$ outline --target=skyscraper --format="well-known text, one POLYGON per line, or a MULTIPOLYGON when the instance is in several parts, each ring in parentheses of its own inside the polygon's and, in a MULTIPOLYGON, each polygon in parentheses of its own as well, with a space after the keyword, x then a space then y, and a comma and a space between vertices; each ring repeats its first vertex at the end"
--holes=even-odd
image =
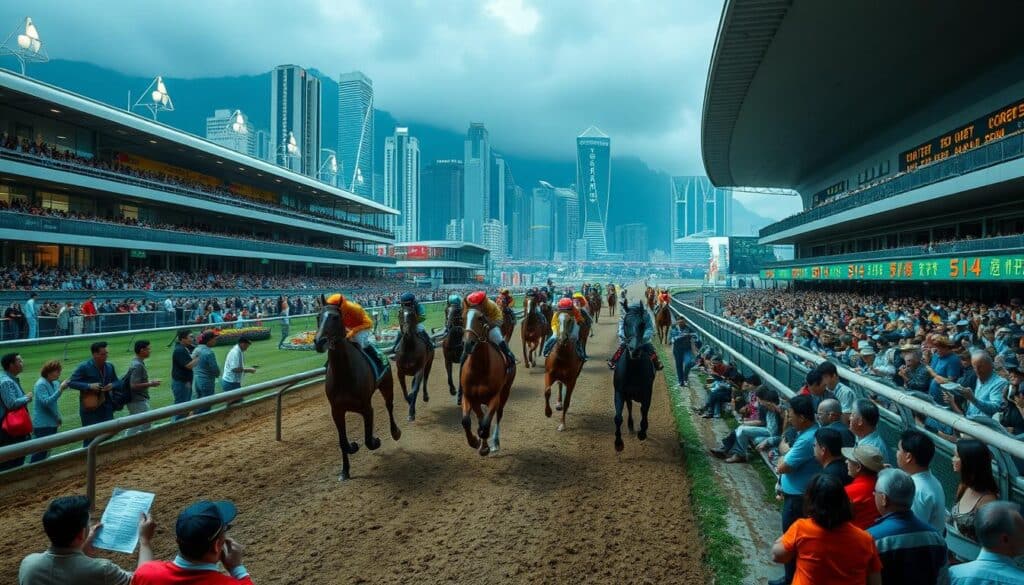
POLYGON ((732 191, 714 187, 706 176, 676 176, 670 180, 671 226, 671 241, 695 234, 705 233, 709 236, 731 236, 732 200, 732 191))
POLYGON ((283 65, 275 68, 272 74, 271 107, 271 145, 275 163, 306 175, 315 177, 319 169, 321 141, 321 84, 319 79, 302 68, 294 65, 283 65))
POLYGON ((507 259, 506 243, 507 239, 505 227, 502 223, 495 219, 489 219, 484 222, 483 229, 483 246, 489 250, 491 259, 496 262, 500 262, 507 259))
POLYGON ((518 260, 527 259, 530 254, 530 234, 532 206, 532 194, 518 185, 513 185, 510 190, 511 206, 509 232, 511 257, 518 260))
POLYGON ((462 219, 463 191, 463 160, 438 160, 431 164, 424 166, 421 172, 420 193, 420 217, 419 240, 436 240, 447 239, 447 226, 452 219, 462 219))
POLYGON ((257 134, 252 124, 244 114, 237 110, 216 109, 213 116, 206 118, 206 139, 222 146, 250 156, 257 156, 257 134))
POLYGON ((589 254, 595 258, 607 253, 607 215, 609 210, 611 169, 610 162, 610 138, 598 128, 592 126, 577 137, 577 189, 580 199, 582 230, 582 238, 587 240, 589 254))
POLYGON ((464 144, 464 179, 463 230, 465 241, 482 245, 482 231, 484 221, 490 217, 491 157, 489 135, 483 123, 471 123, 464 144))
MULTIPOLYGON (((553 244, 553 259, 557 261, 568 261, 574 259, 575 243, 579 236, 579 205, 578 196, 574 188, 553 188, 553 226, 552 230, 553 244)), ((548 183, 541 181, 542 185, 549 185, 548 183)))
POLYGON ((337 153, 343 176, 339 177, 339 183, 342 187, 367 198, 374 199, 374 120, 373 111, 374 93, 372 80, 359 71, 339 75, 338 106, 338 146, 337 153))
POLYGON ((384 177, 384 204, 399 210, 401 215, 389 217, 394 223, 394 231, 398 242, 418 241, 419 237, 420 185, 420 156, 418 139, 409 135, 408 128, 396 126, 393 136, 385 138, 384 177))
POLYGON ((538 187, 534 187, 531 205, 531 215, 529 240, 529 255, 530 259, 548 261, 552 259, 554 248, 554 240, 553 236, 555 188, 547 182, 541 181, 538 187))
POLYGON ((615 226, 615 239, 618 251, 623 254, 623 259, 627 261, 643 262, 647 261, 648 252, 647 225, 642 223, 630 223, 615 226))

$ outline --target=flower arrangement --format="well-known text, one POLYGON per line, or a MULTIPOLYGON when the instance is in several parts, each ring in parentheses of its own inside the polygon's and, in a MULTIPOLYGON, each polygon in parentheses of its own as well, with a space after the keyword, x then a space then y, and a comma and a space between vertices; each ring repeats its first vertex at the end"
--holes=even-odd
POLYGON ((292 350, 313 350, 314 348, 315 331, 307 331, 295 336, 290 337, 282 344, 281 349, 292 350))
POLYGON ((253 341, 257 341, 270 339, 271 333, 269 327, 261 327, 252 326, 240 328, 213 329, 218 335, 215 346, 229 346, 235 344, 239 338, 246 337, 253 341))

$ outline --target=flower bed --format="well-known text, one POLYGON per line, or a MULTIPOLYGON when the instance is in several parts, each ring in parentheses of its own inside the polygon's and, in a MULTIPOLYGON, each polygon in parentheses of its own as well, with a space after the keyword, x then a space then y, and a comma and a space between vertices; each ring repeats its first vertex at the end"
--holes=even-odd
POLYGON ((215 346, 227 346, 234 345, 242 337, 246 337, 253 341, 268 340, 271 336, 270 328, 253 326, 251 327, 220 329, 214 331, 218 331, 218 337, 215 346))
POLYGON ((314 340, 316 332, 314 331, 307 331, 298 335, 287 338, 281 345, 281 349, 290 350, 314 350, 314 340))

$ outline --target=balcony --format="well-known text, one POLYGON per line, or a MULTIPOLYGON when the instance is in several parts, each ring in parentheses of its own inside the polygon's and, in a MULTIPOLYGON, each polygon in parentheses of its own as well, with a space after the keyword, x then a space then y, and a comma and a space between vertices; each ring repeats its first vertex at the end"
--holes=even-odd
POLYGON ((115 240, 109 247, 125 248, 138 246, 124 241, 177 245, 245 252, 250 255, 267 253, 364 263, 371 263, 375 265, 389 265, 394 263, 393 259, 368 254, 293 244, 270 242, 207 234, 193 234, 161 229, 145 228, 70 219, 47 217, 4 211, 0 216, 0 230, 16 230, 33 232, 39 234, 58 234, 115 240))
POLYGON ((1024 153, 1024 134, 1018 133, 997 141, 986 144, 953 157, 918 168, 911 172, 900 174, 888 180, 861 190, 849 193, 836 200, 802 212, 765 227, 758 232, 761 238, 773 235, 850 210, 955 177, 1022 157, 1024 153))

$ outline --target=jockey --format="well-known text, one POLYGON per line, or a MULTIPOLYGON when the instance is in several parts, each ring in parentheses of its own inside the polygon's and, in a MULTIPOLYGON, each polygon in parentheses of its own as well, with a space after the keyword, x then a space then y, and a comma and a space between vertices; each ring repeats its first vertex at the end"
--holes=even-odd
MULTIPOLYGON (((663 367, 651 341, 656 330, 650 312, 643 309, 642 305, 636 304, 629 308, 642 313, 644 321, 644 330, 641 348, 651 354, 651 359, 654 364, 656 370, 661 371, 663 367)), ((620 344, 612 358, 607 362, 610 369, 614 370, 618 361, 625 350, 627 341, 625 337, 624 326, 625 319, 630 311, 625 311, 620 318, 617 334, 620 344)))
POLYGON ((363 350, 366 355, 377 363, 382 369, 386 362, 374 345, 370 343, 370 335, 375 323, 360 304, 347 300, 340 292, 326 298, 326 304, 338 307, 344 325, 347 331, 346 338, 363 350))
POLYGON ((558 318, 558 313, 565 312, 571 312, 575 321, 576 325, 570 333, 570 338, 574 341, 577 352, 580 358, 585 361, 589 359, 579 338, 580 327, 586 322, 584 317, 579 308, 572 300, 563 298, 558 303, 556 312, 551 321, 551 325, 552 335, 546 340, 542 350, 542 355, 547 358, 556 343, 559 331, 558 318))
MULTIPOLYGON (((407 292, 400 297, 400 305, 403 307, 409 307, 414 309, 417 315, 417 334, 425 343, 428 349, 434 348, 433 341, 427 333, 423 324, 425 318, 425 311, 423 307, 418 301, 413 293, 407 292)), ((392 353, 396 352, 403 337, 400 329, 393 346, 390 351, 392 353)))
MULTIPOLYGON (((487 297, 485 292, 481 291, 476 291, 466 297, 467 314, 469 308, 475 308, 481 311, 489 324, 488 338, 504 354, 511 364, 516 363, 516 359, 504 339, 501 333, 501 325, 504 320, 504 315, 500 307, 493 301, 487 297)), ((462 362, 469 356, 464 354, 462 362)))
POLYGON ((502 288, 496 300, 503 302, 506 310, 510 311, 514 305, 514 298, 511 294, 509 288, 502 288))
POLYGON ((659 295, 658 298, 659 303, 663 305, 670 303, 670 296, 667 290, 663 289, 659 295))
MULTIPOLYGON (((457 294, 451 294, 447 300, 447 304, 452 310, 454 314, 462 315, 463 307, 463 298, 457 294)), ((448 335, 449 332, 447 319, 446 321, 444 330, 441 337, 448 335)))
POLYGON ((578 312, 582 313, 583 319, 585 324, 590 325, 592 324, 592 318, 589 312, 590 310, 589 303, 582 293, 577 292, 572 295, 572 301, 578 312))

